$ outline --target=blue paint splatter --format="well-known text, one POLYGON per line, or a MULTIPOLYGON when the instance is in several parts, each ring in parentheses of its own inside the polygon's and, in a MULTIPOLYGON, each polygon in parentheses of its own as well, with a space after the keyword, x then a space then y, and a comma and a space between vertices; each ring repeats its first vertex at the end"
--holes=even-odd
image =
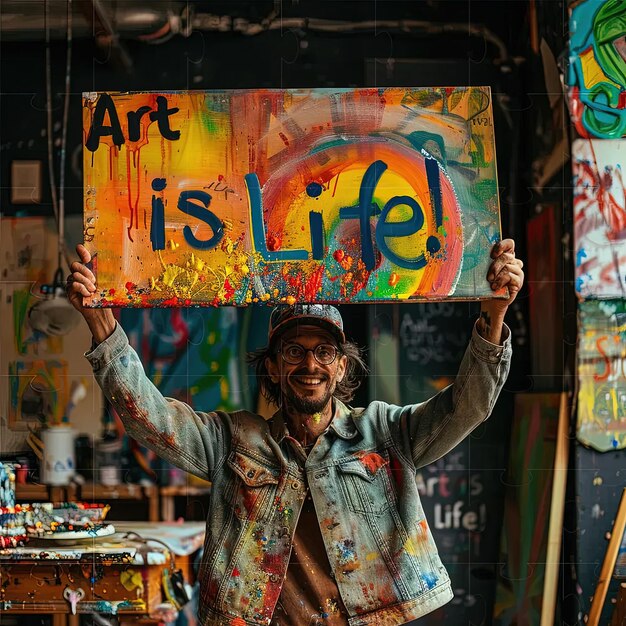
POLYGON ((580 248, 577 252, 576 259, 576 266, 578 267, 582 264, 583 260, 584 259, 588 257, 584 248, 580 248))
POLYGON ((320 196, 323 190, 322 185, 316 182, 310 182, 306 188, 306 192, 309 197, 316 198, 320 196))
POLYGON ((153 178, 151 185, 153 190, 156 191, 162 191, 166 188, 167 184, 167 182, 165 178, 155 178, 154 180, 153 178))
POLYGON ((430 572, 426 572, 423 574, 423 578, 425 582, 428 589, 432 589, 436 584, 438 580, 434 573, 430 572))

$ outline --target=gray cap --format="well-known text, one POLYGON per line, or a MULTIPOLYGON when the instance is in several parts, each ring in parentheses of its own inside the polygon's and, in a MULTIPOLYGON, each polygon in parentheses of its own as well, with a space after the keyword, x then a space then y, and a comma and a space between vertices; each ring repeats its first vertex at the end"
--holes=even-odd
POLYGON ((343 321, 339 310, 332 305, 318 304, 296 304, 291 306, 287 305, 278 305, 271 313, 269 325, 269 344, 285 331, 298 325, 310 325, 317 326, 333 335, 339 343, 345 343, 346 339, 343 330, 343 321))

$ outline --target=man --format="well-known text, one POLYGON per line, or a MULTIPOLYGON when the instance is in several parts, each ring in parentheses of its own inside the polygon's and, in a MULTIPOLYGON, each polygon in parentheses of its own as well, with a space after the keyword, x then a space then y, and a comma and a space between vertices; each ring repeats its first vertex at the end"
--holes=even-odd
POLYGON ((103 391, 120 415, 129 434, 178 467, 213 482, 200 580, 199 622, 205 626, 222 626, 395 625, 406 623, 440 607, 452 598, 451 586, 423 512, 415 480, 416 469, 443 456, 489 416, 508 373, 511 351, 510 334, 503 317, 523 284, 522 262, 515 257, 514 242, 507 239, 495 245, 487 278, 493 290, 508 287, 510 299, 481 302, 481 313, 455 383, 424 403, 402 407, 375 402, 360 410, 346 406, 356 387, 355 374, 362 363, 357 348, 346 340, 339 310, 327 305, 300 305, 276 308, 271 316, 267 349, 252 355, 264 394, 281 407, 269 422, 248 411, 202 413, 177 400, 163 397, 146 377, 141 363, 109 309, 83 309, 82 298, 95 292, 95 279, 88 267, 90 253, 82 246, 76 247, 81 261, 72 263, 67 295, 91 328, 95 346, 86 354, 103 391))

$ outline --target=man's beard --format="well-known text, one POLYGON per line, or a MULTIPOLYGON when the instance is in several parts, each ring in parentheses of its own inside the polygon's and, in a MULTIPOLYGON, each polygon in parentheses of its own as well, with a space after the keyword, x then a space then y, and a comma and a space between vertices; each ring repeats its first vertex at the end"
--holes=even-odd
POLYGON ((286 390, 285 398, 287 406, 293 411, 307 415, 312 415, 322 411, 326 406, 332 397, 334 389, 332 386, 328 386, 326 392, 322 398, 318 400, 309 399, 301 396, 296 393, 290 388, 286 390))

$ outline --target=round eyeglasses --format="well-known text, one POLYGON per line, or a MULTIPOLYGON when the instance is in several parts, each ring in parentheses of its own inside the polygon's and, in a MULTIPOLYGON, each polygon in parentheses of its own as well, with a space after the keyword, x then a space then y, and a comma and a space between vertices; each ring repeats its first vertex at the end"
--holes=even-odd
POLYGON ((296 343, 289 343, 282 346, 279 350, 284 361, 292 365, 296 365, 303 362, 308 352, 312 352, 315 359, 321 365, 331 365, 335 360, 339 351, 336 347, 331 344, 320 344, 313 349, 308 349, 296 343))

